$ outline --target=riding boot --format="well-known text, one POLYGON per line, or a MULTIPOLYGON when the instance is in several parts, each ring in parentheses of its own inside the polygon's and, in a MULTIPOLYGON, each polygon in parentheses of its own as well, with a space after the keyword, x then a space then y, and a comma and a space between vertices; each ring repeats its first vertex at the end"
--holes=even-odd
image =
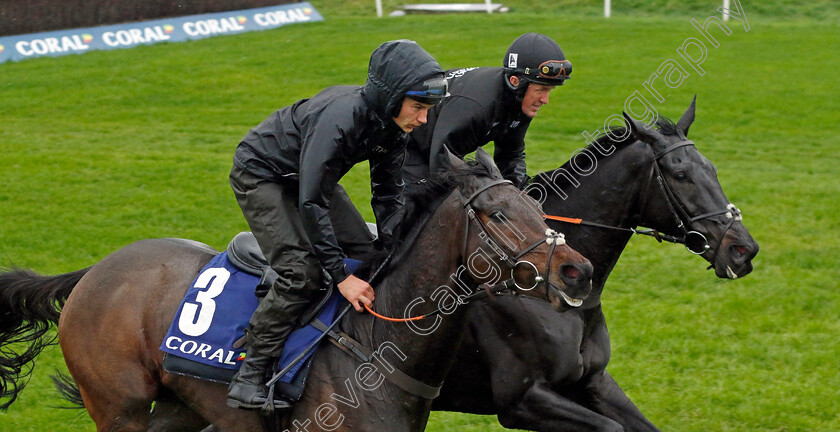
MULTIPOLYGON (((252 348, 249 348, 243 363, 231 382, 228 391, 227 406, 234 408, 240 408, 257 409, 262 407, 267 400, 266 373, 272 361, 272 357, 260 353, 252 348)), ((287 402, 280 400, 273 400, 274 408, 280 409, 292 407, 287 402)))
MULTIPOLYGON (((298 291, 304 290, 314 285, 311 280, 320 281, 320 279, 306 274, 306 268, 290 266, 280 272, 265 297, 260 302, 249 322, 246 341, 249 348, 239 371, 232 381, 228 391, 227 404, 232 407, 259 408, 266 402, 269 390, 266 386, 266 373, 270 368, 272 359, 280 356, 289 335, 299 323, 298 319, 311 302, 309 298, 297 295, 298 291)), ((277 410, 292 407, 288 402, 275 399, 272 404, 277 410)), ((320 268, 316 266, 314 270, 320 273, 320 268)))

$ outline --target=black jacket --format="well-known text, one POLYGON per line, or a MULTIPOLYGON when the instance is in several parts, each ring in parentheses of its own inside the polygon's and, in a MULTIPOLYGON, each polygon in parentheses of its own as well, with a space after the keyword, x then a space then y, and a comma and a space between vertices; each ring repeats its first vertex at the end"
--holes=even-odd
POLYGON ((516 99, 512 91, 506 87, 503 67, 484 67, 446 71, 446 76, 450 83, 449 91, 451 96, 429 111, 427 124, 415 129, 411 135, 404 172, 407 181, 416 181, 443 167, 443 145, 460 158, 493 140, 495 145, 494 160, 505 178, 522 188, 527 179, 525 160, 525 145, 524 138, 531 119, 522 113, 521 102, 516 99))
POLYGON ((371 58, 366 86, 336 86, 328 88, 311 98, 301 100, 274 113, 248 133, 239 145, 234 155, 234 163, 245 171, 275 182, 296 182, 299 186, 299 212, 306 232, 317 256, 337 284, 347 277, 342 261, 345 255, 338 245, 328 214, 329 203, 336 184, 357 163, 369 159, 372 197, 371 203, 378 225, 379 237, 389 243, 403 204, 402 194, 404 187, 401 172, 408 136, 392 121, 402 105, 403 94, 415 83, 443 71, 434 59, 413 41, 393 41, 382 45, 371 58))

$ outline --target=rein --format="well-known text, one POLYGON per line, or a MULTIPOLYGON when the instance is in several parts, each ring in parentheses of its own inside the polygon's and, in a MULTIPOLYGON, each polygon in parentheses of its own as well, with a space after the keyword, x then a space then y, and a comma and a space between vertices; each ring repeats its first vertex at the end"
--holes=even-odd
POLYGON ((544 214, 543 217, 547 219, 578 225, 582 225, 628 232, 638 235, 645 235, 653 237, 660 242, 665 241, 678 244, 684 244, 683 239, 662 233, 654 229, 645 229, 618 227, 584 220, 577 218, 571 218, 544 214))
MULTIPOLYGON (((459 297, 460 304, 465 304, 472 300, 483 298, 489 296, 498 295, 508 291, 513 291, 517 283, 511 278, 494 285, 490 285, 484 284, 484 290, 479 290, 465 296, 459 297)), ((377 313, 365 304, 365 309, 375 317, 390 322, 405 322, 421 320, 435 316, 443 312, 440 307, 426 314, 408 318, 394 318, 385 316, 377 313)))

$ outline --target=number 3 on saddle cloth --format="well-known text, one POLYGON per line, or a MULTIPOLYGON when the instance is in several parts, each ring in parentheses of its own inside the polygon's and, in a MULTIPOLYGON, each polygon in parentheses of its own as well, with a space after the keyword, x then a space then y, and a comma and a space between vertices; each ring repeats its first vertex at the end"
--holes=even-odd
MULTIPOLYGON (((267 289, 277 276, 266 263, 252 234, 247 231, 236 236, 225 251, 213 258, 201 271, 188 290, 160 347, 164 353, 164 368, 167 372, 215 382, 229 383, 244 359, 247 348, 242 346, 241 341, 250 318, 258 305, 257 288, 267 289)), ((314 327, 311 318, 308 324, 291 333, 274 368, 275 372, 285 368, 318 340, 322 332, 314 327)), ((315 349, 311 349, 276 382, 277 393, 295 402, 301 396, 315 349)), ((333 288, 324 291, 326 297, 316 307, 314 318, 329 327, 340 307, 348 302, 333 288)), ((345 263, 347 270, 352 273, 359 267, 360 261, 347 259, 345 263)))

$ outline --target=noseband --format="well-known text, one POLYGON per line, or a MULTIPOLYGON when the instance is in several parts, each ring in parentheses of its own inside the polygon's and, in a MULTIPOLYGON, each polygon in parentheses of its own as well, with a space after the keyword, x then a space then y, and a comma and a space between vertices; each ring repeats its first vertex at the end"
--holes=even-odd
MULTIPOLYGON (((685 140, 668 145, 663 151, 655 153, 651 161, 651 171, 646 186, 643 190, 647 191, 653 178, 655 178, 666 199, 670 212, 673 216, 678 228, 684 233, 681 241, 690 253, 701 255, 711 249, 712 255, 710 262, 714 262, 725 233, 729 230, 734 222, 742 220, 741 212, 736 206, 730 203, 723 209, 717 210, 692 217, 664 179, 659 163, 660 159, 665 155, 679 148, 695 145, 693 141, 685 140), (700 220, 713 218, 724 214, 728 220, 720 238, 714 248, 710 246, 705 236, 700 232, 693 230, 689 231, 688 227, 693 223, 700 220)), ((644 204, 640 207, 645 208, 644 204)))
MULTIPOLYGON (((466 260, 470 226, 474 223, 480 231, 479 237, 487 243, 501 261, 505 261, 511 268, 510 278, 492 286, 485 286, 485 290, 488 295, 493 295, 508 291, 514 294, 518 291, 531 291, 542 283, 547 285, 546 295, 553 291, 570 306, 577 307, 582 306, 583 300, 572 298, 555 285, 550 282, 551 260, 556 247, 566 244, 564 235, 551 229, 547 229, 544 237, 517 253, 508 253, 501 247, 501 243, 495 240, 484 222, 477 215, 472 203, 480 194, 493 187, 506 184, 513 184, 508 180, 496 180, 482 187, 473 193, 466 199, 461 199, 466 212, 466 221, 462 247, 462 256, 466 260), (544 243, 550 246, 544 273, 540 274, 536 264, 521 258, 544 243), (514 275, 516 270, 520 265, 532 269, 535 275, 533 284, 529 287, 520 285, 514 275)), ((470 300, 469 296, 463 300, 470 300)), ((546 301, 550 301, 547 296, 546 301)))

